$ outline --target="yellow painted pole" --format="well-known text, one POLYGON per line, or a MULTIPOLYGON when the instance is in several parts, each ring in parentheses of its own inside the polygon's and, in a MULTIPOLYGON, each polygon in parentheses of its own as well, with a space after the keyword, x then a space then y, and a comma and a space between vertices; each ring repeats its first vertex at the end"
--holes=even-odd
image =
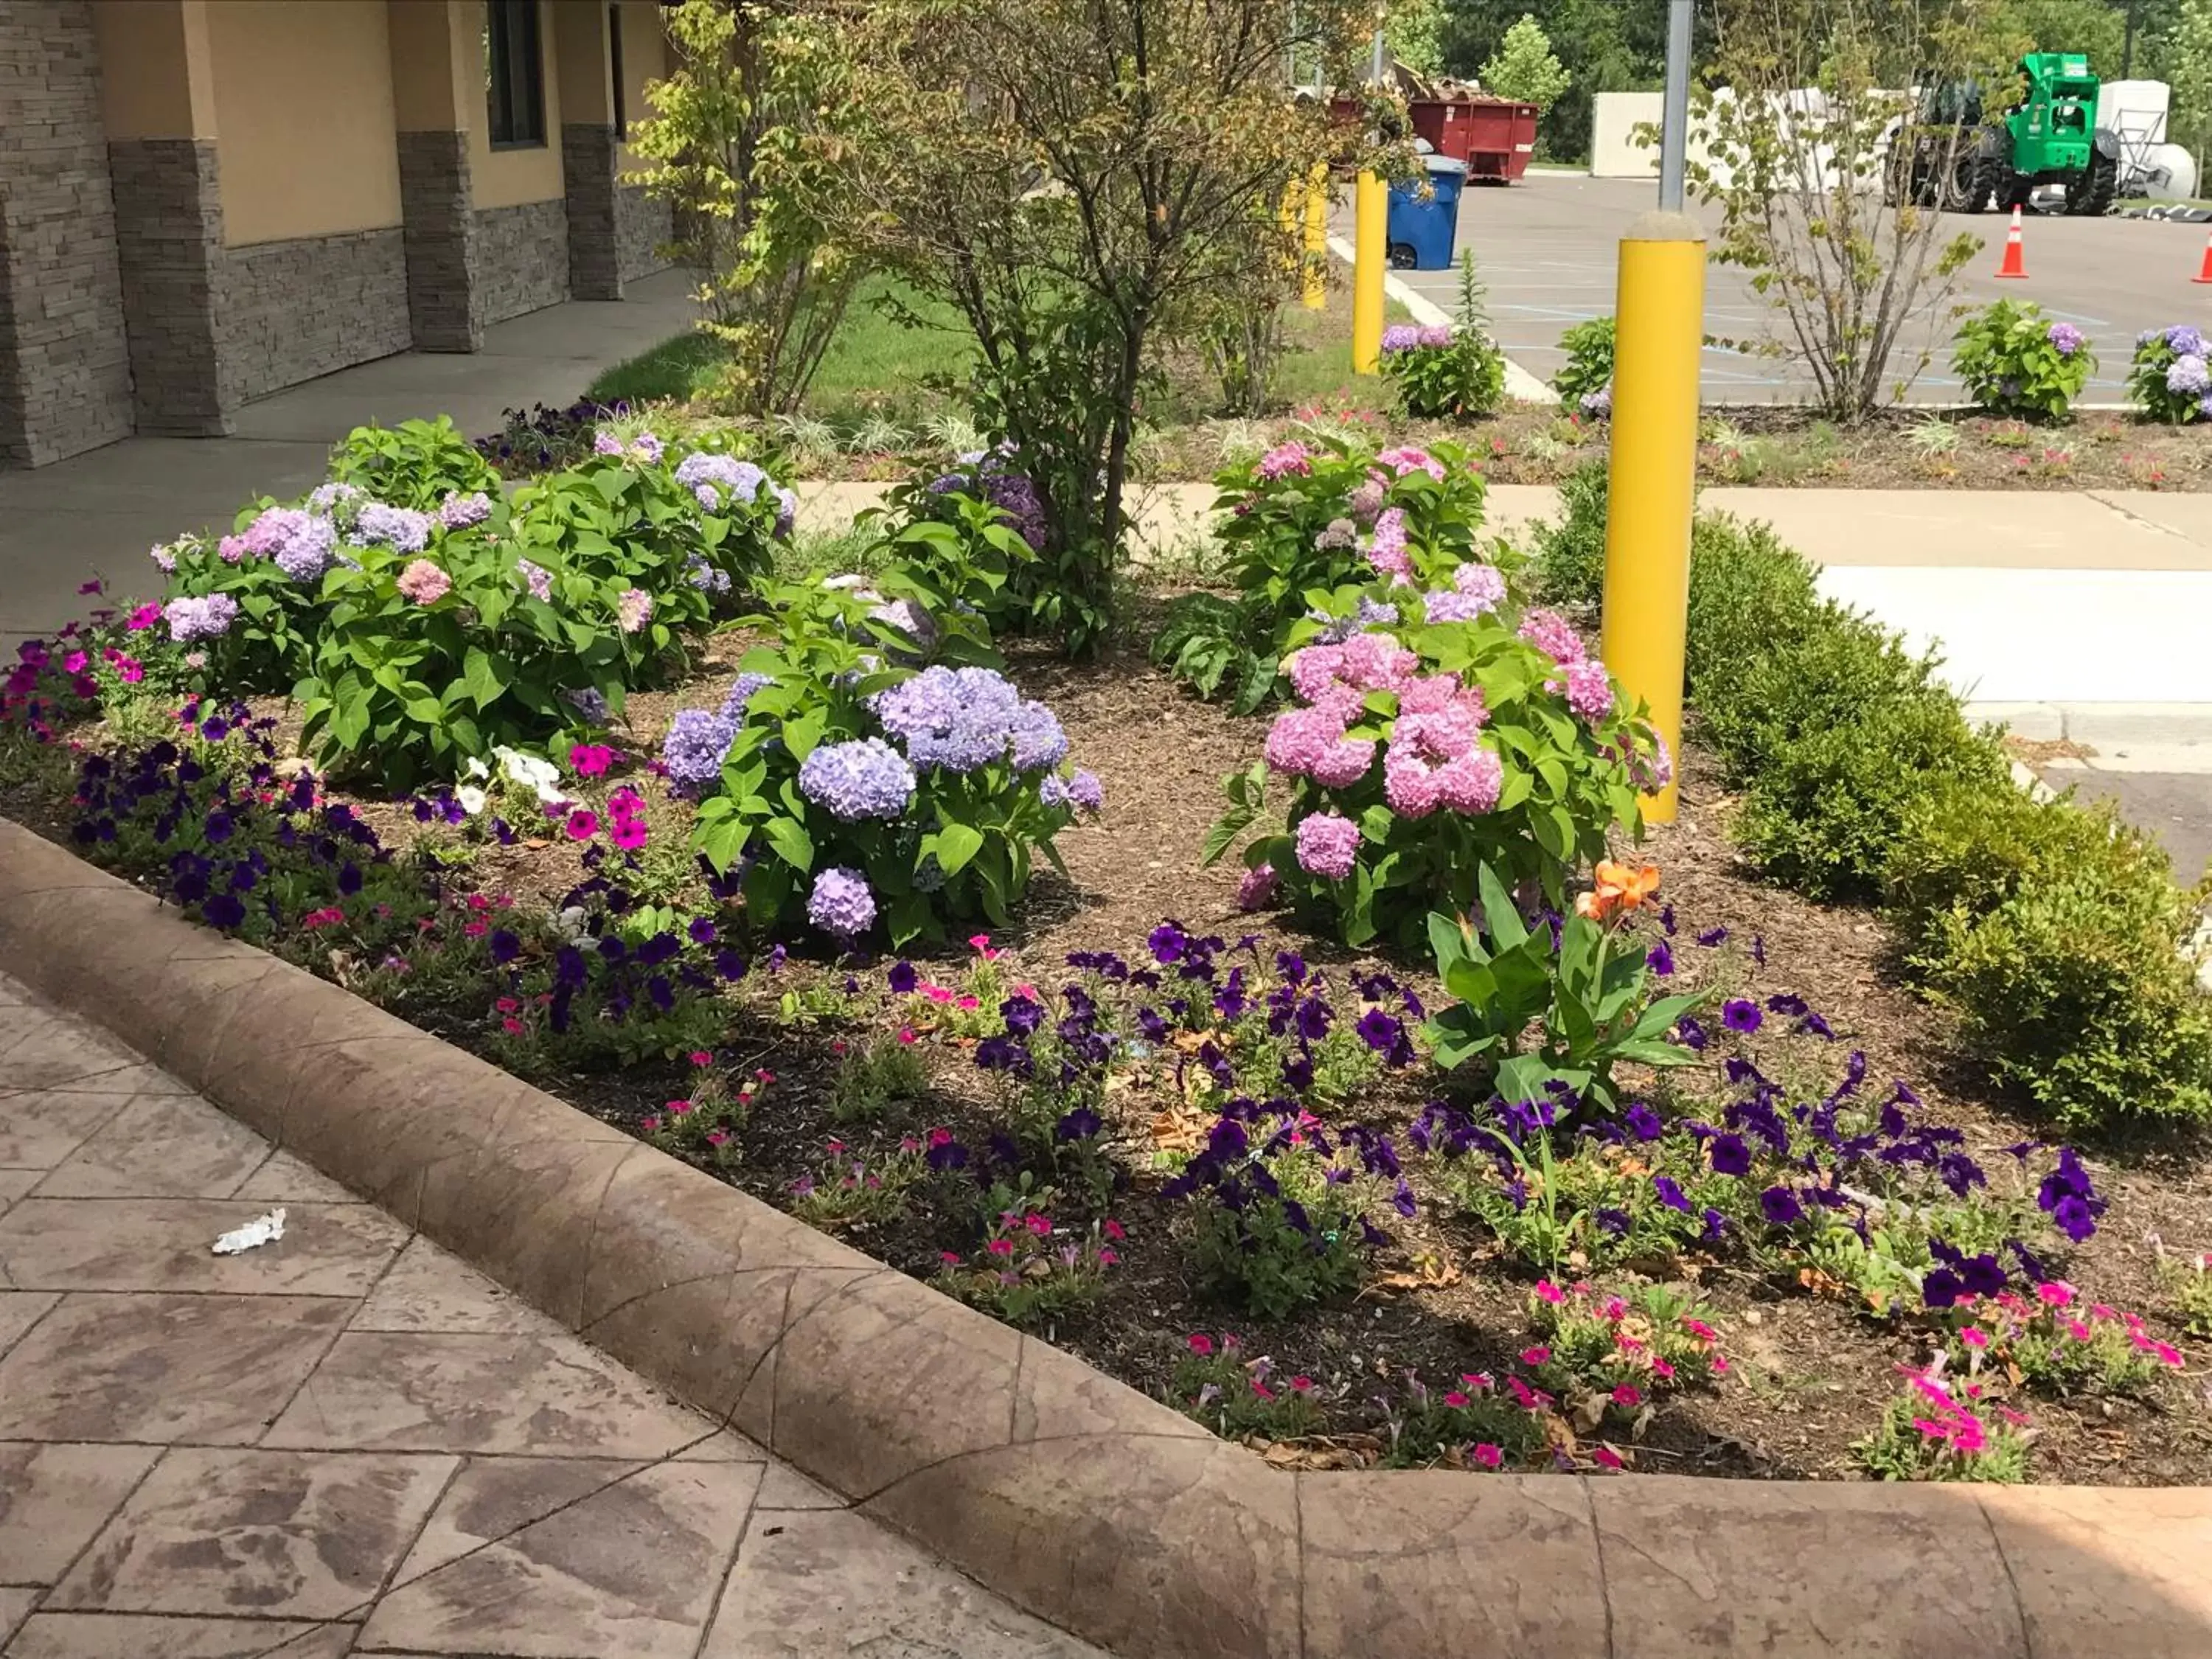
POLYGON ((1352 362, 1355 374, 1373 374, 1378 371, 1384 313, 1384 270, 1386 259, 1388 192, 1382 179, 1371 171, 1358 174, 1356 194, 1355 260, 1353 290, 1352 362))
POLYGON ((1322 310, 1326 304, 1328 171, 1326 164, 1316 164, 1310 177, 1305 195, 1304 234, 1305 262, 1303 303, 1310 310, 1322 310))
MULTIPOLYGON (((1686 605, 1698 420, 1705 240, 1698 221, 1677 211, 1644 214, 1629 227, 1620 249, 1601 653, 1632 702, 1641 698, 1679 766, 1686 641, 1686 605)), ((1672 823, 1677 813, 1677 786, 1673 781, 1643 802, 1647 822, 1672 823)))

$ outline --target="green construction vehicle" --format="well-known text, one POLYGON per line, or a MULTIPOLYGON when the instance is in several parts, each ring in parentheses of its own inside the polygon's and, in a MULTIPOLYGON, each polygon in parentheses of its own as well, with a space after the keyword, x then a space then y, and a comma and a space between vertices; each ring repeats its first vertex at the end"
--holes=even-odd
POLYGON ((2023 206, 2039 185, 2062 186, 2067 214, 2102 215, 2117 194, 2122 152, 2118 134, 2094 125, 2100 82, 2081 53, 2032 52, 2021 58, 2000 113, 1985 117, 1983 88, 1971 82, 1948 82, 1923 89, 1915 117, 1892 141, 1887 186, 1890 200, 1967 212, 2023 206))

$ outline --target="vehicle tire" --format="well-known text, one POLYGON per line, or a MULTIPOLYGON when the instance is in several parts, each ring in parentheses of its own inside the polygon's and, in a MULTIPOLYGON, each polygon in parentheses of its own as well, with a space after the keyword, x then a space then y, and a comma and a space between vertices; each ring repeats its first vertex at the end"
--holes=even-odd
POLYGON ((2009 169, 2001 158, 1984 152, 1976 156, 1976 185, 1972 203, 1967 210, 1978 213, 1986 211, 1997 203, 2001 193, 2009 183, 2009 169))
POLYGON ((2118 158, 2093 150, 2087 200, 2083 211, 2086 215, 2101 216, 2109 212, 2118 194, 2119 169, 2118 158))
POLYGON ((1984 198, 1979 159, 1972 154, 1962 154, 1954 159, 1944 183, 1940 206, 1945 212, 1978 212, 1984 198))

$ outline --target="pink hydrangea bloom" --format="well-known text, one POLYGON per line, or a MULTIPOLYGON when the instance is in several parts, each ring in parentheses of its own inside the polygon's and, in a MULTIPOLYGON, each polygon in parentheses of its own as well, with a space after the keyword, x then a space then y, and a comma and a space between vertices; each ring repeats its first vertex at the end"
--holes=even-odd
POLYGON ((1262 908, 1273 900, 1279 884, 1279 878, 1271 864, 1263 864, 1246 872, 1240 881, 1237 902, 1240 908, 1247 911, 1262 908))
POLYGON ((1364 776, 1373 760, 1376 744, 1372 739, 1352 739, 1346 737, 1346 716, 1340 706, 1287 710, 1279 715, 1266 740, 1263 754, 1270 767, 1291 776, 1310 776, 1328 787, 1345 787, 1364 776))
POLYGON ((1607 718, 1613 711, 1614 697, 1609 676, 1602 663, 1594 658, 1567 664, 1564 675, 1565 696, 1571 708, 1585 721, 1594 724, 1607 718))
POLYGON ((1346 684, 1362 691, 1399 691, 1411 681, 1419 665, 1419 657, 1386 634, 1368 633, 1356 635, 1342 647, 1340 678, 1346 684))
POLYGON ((1376 457, 1378 463, 1391 469, 1396 476, 1402 477, 1414 471, 1425 471, 1439 483, 1446 478, 1446 471, 1442 463, 1419 447, 1407 446, 1382 451, 1376 457))
POLYGON ((1380 573, 1393 577, 1393 586, 1410 582, 1412 568, 1407 547, 1404 511, 1393 507, 1381 513, 1375 522, 1372 543, 1368 554, 1370 563, 1380 573))
POLYGON ((1477 562, 1467 562, 1458 566, 1453 574, 1452 586, 1457 593, 1476 601, 1486 612, 1494 610, 1503 602, 1507 591, 1504 574, 1493 566, 1477 562))
POLYGON ((1342 659, 1343 647, 1337 645, 1310 645, 1291 653, 1283 665, 1298 699, 1309 704, 1317 702, 1336 682, 1342 659))
POLYGON ((1260 478, 1271 481, 1294 474, 1304 476, 1311 473, 1311 452, 1302 442, 1291 441, 1271 449, 1261 457, 1257 465, 1257 472, 1260 478))
POLYGON ((217 547, 218 556, 224 562, 234 565, 240 563, 249 550, 245 537, 235 533, 220 538, 217 547))
POLYGON ((1532 607, 1524 615, 1519 630, 1519 636, 1537 646, 1562 664, 1580 662, 1587 653, 1580 637, 1566 618, 1555 611, 1541 607, 1532 607))
POLYGON ((1336 881, 1347 878, 1354 869, 1360 837, 1358 824, 1337 813, 1328 811, 1309 815, 1298 823, 1295 839, 1297 860, 1302 869, 1336 881))
POLYGON ((635 634, 643 628, 653 614, 653 603, 650 594, 636 587, 624 589, 617 600, 617 617, 622 631, 635 634))
POLYGON ((444 596, 452 588, 452 579, 439 566, 426 559, 415 559, 408 564, 397 580, 396 586, 399 592, 415 603, 427 605, 444 596))
POLYGON ((1465 755, 1446 763, 1435 773, 1438 804, 1461 812, 1478 814, 1491 812, 1498 804, 1504 781, 1503 763, 1495 752, 1479 746, 1465 755))

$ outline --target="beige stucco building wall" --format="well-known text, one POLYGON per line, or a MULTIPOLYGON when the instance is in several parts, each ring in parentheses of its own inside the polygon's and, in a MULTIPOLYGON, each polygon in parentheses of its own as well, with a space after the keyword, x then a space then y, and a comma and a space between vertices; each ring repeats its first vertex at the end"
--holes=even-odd
POLYGON ((387 9, 382 0, 210 0, 206 9, 227 246, 396 227, 402 222, 387 9))
POLYGON ((481 210, 558 199, 564 192, 560 142, 561 116, 558 80, 553 52, 554 21, 548 8, 539 0, 539 34, 546 142, 538 147, 494 150, 489 141, 483 0, 465 0, 459 5, 461 86, 474 92, 462 100, 462 113, 468 124, 470 162, 475 206, 481 210))
MULTIPOLYGON (((617 13, 622 30, 622 54, 623 72, 623 106, 627 122, 633 126, 653 114, 644 90, 648 82, 664 77, 667 72, 667 44, 656 0, 619 0, 617 13)), ((626 141, 617 145, 617 165, 625 174, 642 165, 626 141)))

